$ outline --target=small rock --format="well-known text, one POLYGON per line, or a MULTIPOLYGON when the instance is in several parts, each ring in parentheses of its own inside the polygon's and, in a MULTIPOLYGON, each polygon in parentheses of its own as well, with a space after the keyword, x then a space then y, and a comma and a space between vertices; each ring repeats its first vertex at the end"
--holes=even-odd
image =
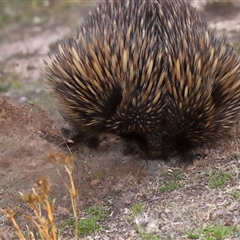
POLYGON ((95 186, 99 184, 100 182, 100 180, 99 179, 95 179, 91 181, 90 186, 95 186))

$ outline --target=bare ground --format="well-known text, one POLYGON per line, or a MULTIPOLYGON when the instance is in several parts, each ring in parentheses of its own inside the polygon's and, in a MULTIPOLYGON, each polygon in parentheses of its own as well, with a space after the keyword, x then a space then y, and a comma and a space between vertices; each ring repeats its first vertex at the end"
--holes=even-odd
MULTIPOLYGON (((240 231, 240 199, 236 197, 240 193, 239 126, 235 135, 223 146, 210 151, 206 158, 198 161, 184 169, 171 169, 168 165, 161 164, 155 177, 145 175, 146 163, 141 155, 137 150, 126 153, 124 146, 120 139, 110 136, 104 136, 100 147, 96 150, 90 150, 85 147, 80 147, 74 171, 74 177, 77 189, 79 193, 78 206, 80 217, 82 212, 89 206, 100 205, 107 211, 108 217, 101 222, 102 230, 95 234, 83 237, 87 239, 152 239, 156 236, 166 239, 189 239, 187 235, 188 231, 209 225, 236 226, 240 231), (210 188, 208 173, 213 170, 228 172, 231 177, 222 187, 210 188), (160 191, 160 187, 164 186, 174 173, 179 171, 181 175, 178 188, 173 191, 160 191), (131 207, 139 203, 143 204, 143 211, 135 216, 132 212, 131 207), (142 231, 149 234, 146 238, 137 230, 136 222, 140 224, 142 231)), ((64 220, 69 219, 72 215, 68 193, 61 182, 55 168, 48 160, 48 153, 63 151, 56 144, 50 143, 40 137, 40 132, 50 132, 60 136, 59 128, 63 122, 58 112, 55 104, 44 88, 44 69, 42 59, 47 59, 47 51, 51 50, 56 39, 69 35, 74 29, 78 23, 75 19, 81 20, 82 15, 86 13, 86 6, 77 8, 84 10, 74 11, 66 17, 71 24, 56 23, 53 16, 44 26, 22 27, 16 23, 6 26, 2 34, 6 37, 0 36, 1 68, 1 83, 7 86, 7 91, 1 93, 0 100, 0 206, 4 208, 11 205, 17 212, 17 220, 24 231, 32 225, 24 219, 30 210, 21 200, 19 192, 29 192, 36 178, 47 177, 51 184, 51 196, 57 199, 56 203, 55 216, 60 229, 64 220)), ((196 2, 197 7, 202 7, 203 15, 209 22, 211 27, 216 29, 219 34, 225 33, 229 41, 235 46, 240 46, 240 11, 237 2, 233 7, 226 10, 218 9, 203 8, 200 3, 196 2)), ((13 227, 10 222, 0 212, 0 239, 15 239, 13 227)), ((63 239, 71 239, 72 234, 69 229, 60 234, 63 239)), ((225 239, 240 239, 240 234, 234 234, 225 239)))

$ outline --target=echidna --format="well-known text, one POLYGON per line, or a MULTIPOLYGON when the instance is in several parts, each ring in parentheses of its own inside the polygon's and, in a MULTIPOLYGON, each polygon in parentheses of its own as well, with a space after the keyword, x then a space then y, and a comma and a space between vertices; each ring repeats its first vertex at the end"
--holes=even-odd
POLYGON ((240 106, 240 59, 231 46, 227 44, 224 37, 217 38, 200 16, 197 10, 188 3, 182 0, 173 1, 165 0, 103 0, 84 20, 77 30, 76 36, 59 45, 57 54, 51 58, 51 63, 46 63, 47 83, 58 99, 62 115, 71 126, 75 134, 75 138, 79 138, 82 142, 91 141, 103 133, 112 133, 127 139, 136 141, 149 160, 159 159, 167 161, 171 160, 184 162, 192 160, 194 152, 207 146, 214 146, 231 136, 233 128, 239 118, 240 106))

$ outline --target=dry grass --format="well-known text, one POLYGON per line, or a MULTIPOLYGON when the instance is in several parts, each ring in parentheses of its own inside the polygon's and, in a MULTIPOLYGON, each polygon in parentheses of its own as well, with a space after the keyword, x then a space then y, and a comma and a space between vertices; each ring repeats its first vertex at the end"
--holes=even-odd
MULTIPOLYGON (((50 185, 48 179, 38 179, 36 182, 36 187, 29 193, 24 194, 20 193, 23 200, 28 206, 32 211, 32 215, 28 215, 26 219, 34 224, 38 231, 40 239, 51 240, 57 240, 58 238, 57 229, 54 217, 55 199, 51 200, 50 195, 50 185)), ((78 233, 77 225, 78 221, 77 206, 76 202, 77 200, 77 192, 74 184, 73 177, 73 168, 75 160, 75 156, 68 156, 63 153, 50 153, 49 158, 50 162, 56 167, 59 176, 68 192, 71 199, 72 206, 75 223, 75 239, 77 239, 78 233), (59 169, 59 165, 63 165, 67 174, 68 174, 70 184, 67 183, 63 178, 61 173, 59 169)), ((10 208, 4 209, 0 208, 0 210, 4 213, 6 217, 10 219, 15 229, 15 233, 20 240, 26 240, 25 234, 20 228, 18 223, 16 222, 14 209, 10 208)), ((27 239, 35 239, 33 232, 30 228, 27 234, 27 239)))

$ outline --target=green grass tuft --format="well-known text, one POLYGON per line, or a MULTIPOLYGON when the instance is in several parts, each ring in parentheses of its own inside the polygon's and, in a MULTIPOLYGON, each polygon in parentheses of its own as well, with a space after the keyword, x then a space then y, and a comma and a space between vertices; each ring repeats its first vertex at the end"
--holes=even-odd
MULTIPOLYGON (((85 210, 85 215, 86 215, 85 219, 82 220, 78 222, 77 227, 78 231, 78 235, 83 236, 85 236, 96 232, 100 230, 101 229, 101 225, 98 223, 103 219, 104 219, 108 216, 102 207, 98 206, 92 206, 85 210)), ((73 218, 65 220, 62 224, 62 227, 74 227, 75 223, 73 218)))
POLYGON ((168 191, 172 191, 176 190, 180 188, 180 182, 183 178, 182 173, 182 171, 177 169, 178 170, 174 170, 168 169, 163 172, 163 178, 165 182, 159 189, 162 192, 168 191))
POLYGON ((194 239, 211 240, 223 240, 227 237, 239 237, 239 231, 236 226, 232 226, 234 225, 230 226, 207 226, 204 228, 191 231, 187 234, 187 237, 190 239, 194 239))
POLYGON ((220 171, 212 170, 206 173, 206 174, 209 178, 209 182, 208 184, 211 189, 217 188, 219 187, 223 187, 226 183, 231 177, 231 175, 230 173, 225 171, 220 171))

